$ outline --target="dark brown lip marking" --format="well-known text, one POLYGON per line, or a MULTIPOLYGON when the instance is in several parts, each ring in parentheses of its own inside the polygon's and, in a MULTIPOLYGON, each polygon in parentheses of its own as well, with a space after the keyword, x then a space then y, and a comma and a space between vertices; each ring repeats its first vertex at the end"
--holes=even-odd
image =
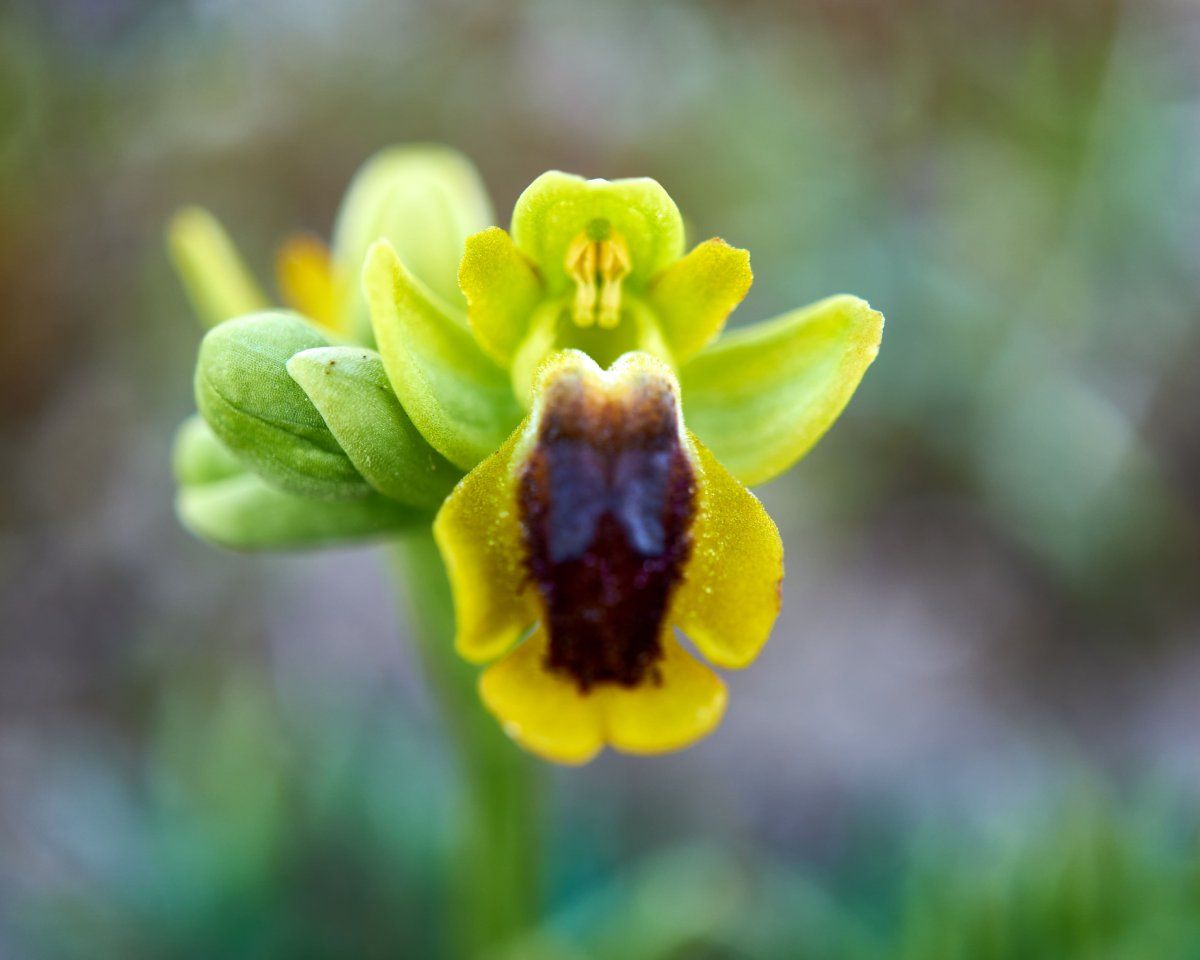
POLYGON ((519 477, 518 504, 523 526, 527 569, 543 601, 549 644, 547 667, 572 678, 583 693, 604 682, 633 688, 648 679, 659 683, 660 640, 671 592, 679 581, 692 546, 689 533, 695 509, 695 476, 680 435, 675 394, 666 381, 644 373, 608 388, 588 375, 567 372, 547 385, 535 445, 519 477))

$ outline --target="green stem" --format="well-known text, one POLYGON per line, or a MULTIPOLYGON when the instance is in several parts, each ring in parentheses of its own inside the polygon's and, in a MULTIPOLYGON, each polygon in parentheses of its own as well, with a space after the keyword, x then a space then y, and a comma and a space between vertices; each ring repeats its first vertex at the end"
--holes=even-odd
POLYGON ((537 838, 536 803, 533 764, 503 733, 497 721, 482 706, 476 688, 478 669, 459 658, 453 649, 453 608, 448 578, 430 531, 425 530, 408 534, 395 544, 397 587, 405 599, 424 666, 444 713, 446 725, 457 747, 462 769, 464 823, 457 857, 451 865, 453 894, 447 913, 455 929, 450 932, 458 955, 473 958, 512 940, 531 927, 536 918, 539 847, 537 838))

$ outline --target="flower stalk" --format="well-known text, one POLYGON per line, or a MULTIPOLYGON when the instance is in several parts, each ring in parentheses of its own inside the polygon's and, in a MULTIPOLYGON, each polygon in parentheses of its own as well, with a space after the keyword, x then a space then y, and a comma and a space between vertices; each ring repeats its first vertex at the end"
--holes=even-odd
POLYGON ((532 925, 537 915, 540 849, 536 827, 538 811, 536 774, 530 759, 509 740, 481 704, 476 689, 476 670, 456 655, 453 645, 454 613, 450 588, 438 550, 428 529, 412 531, 397 539, 392 549, 392 565, 398 594, 403 597, 425 673, 435 693, 448 732, 455 745, 463 784, 463 806, 456 852, 452 862, 450 914, 462 919, 451 935, 457 939, 453 955, 474 957, 486 949, 512 942, 532 925))

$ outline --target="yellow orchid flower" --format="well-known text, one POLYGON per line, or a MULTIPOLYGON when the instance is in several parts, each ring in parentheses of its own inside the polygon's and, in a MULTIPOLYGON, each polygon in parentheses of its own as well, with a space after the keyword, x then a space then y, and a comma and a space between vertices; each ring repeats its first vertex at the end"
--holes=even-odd
POLYGON ((708 660, 720 667, 743 667, 756 657, 778 613, 783 550, 773 523, 745 485, 773 478, 807 451, 841 411, 878 349, 883 318, 857 297, 840 296, 718 340, 726 318, 752 282, 747 253, 713 238, 683 256, 683 220, 667 193, 653 180, 591 181, 553 171, 537 179, 517 201, 510 234, 494 226, 468 238, 458 278, 468 304, 465 314, 440 303, 384 241, 369 252, 363 279, 383 362, 401 403, 430 445, 468 474, 442 506, 433 528, 451 579, 458 617, 457 650, 472 663, 500 659, 481 675, 480 696, 515 740, 551 761, 585 762, 606 744, 627 752, 650 753, 683 747, 713 729, 725 709, 725 687, 717 676, 683 649, 671 628, 678 627, 708 660))
POLYGON ((458 608, 457 650, 473 663, 502 658, 481 676, 480 694, 514 739, 549 759, 571 763, 586 762, 606 743, 629 752, 650 753, 682 747, 711 730, 723 715, 727 693, 720 679, 683 649, 670 628, 679 626, 707 658, 723 667, 743 667, 756 656, 778 614, 783 550, 776 528, 761 505, 683 425, 677 380, 668 365, 644 352, 627 353, 605 372, 586 354, 573 350, 554 354, 540 370, 533 411, 511 438, 460 483, 439 512, 434 529, 448 569, 458 608))
MULTIPOLYGON (((716 668, 743 668, 757 656, 777 616, 784 555, 776 527, 747 486, 775 477, 808 451, 841 412, 878 351, 884 319, 862 300, 844 294, 722 336, 725 319, 746 294, 752 279, 747 252, 712 238, 685 255, 682 217, 666 191, 653 180, 600 181, 552 172, 536 179, 517 201, 510 229, 469 227, 481 208, 472 179, 456 164, 408 191, 400 175, 386 191, 364 173, 369 195, 405 197, 400 208, 429 214, 389 221, 370 202, 352 202, 339 219, 356 242, 334 245, 337 270, 365 260, 356 297, 312 280, 327 268, 317 247, 293 247, 281 286, 315 314, 355 315, 365 304, 376 346, 334 346, 308 319, 281 312, 259 312, 215 327, 202 345, 195 386, 202 422, 182 432, 177 463, 184 522, 208 539, 243 548, 312 545, 431 526, 450 580, 457 617, 456 650, 469 662, 488 665, 479 678, 479 695, 513 739, 542 758, 565 763, 584 763, 606 745, 637 754, 683 748, 715 728, 725 710, 726 690, 717 674, 683 647, 676 629, 716 668), (448 272, 445 255, 457 239, 459 258, 448 272)), ((194 299, 215 314, 246 298, 244 276, 232 268, 215 295, 206 281, 194 299)))

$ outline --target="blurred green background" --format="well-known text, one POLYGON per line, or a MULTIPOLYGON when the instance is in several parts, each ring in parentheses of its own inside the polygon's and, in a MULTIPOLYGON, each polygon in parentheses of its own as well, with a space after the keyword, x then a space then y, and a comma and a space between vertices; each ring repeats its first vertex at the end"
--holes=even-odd
POLYGON ((708 2, 508 2, 11 0, 0 9, 0 901, 0 958, 450 957, 460 777, 375 551, 246 558, 193 542, 172 518, 171 432, 192 406, 190 379, 199 333, 163 254, 163 224, 178 205, 197 201, 220 215, 263 276, 281 237, 303 227, 326 235, 347 178, 377 147, 416 140, 452 143, 478 162, 503 217, 524 184, 551 166, 591 176, 653 175, 681 204, 696 240, 717 234, 752 251, 757 284, 734 322, 759 319, 840 290, 865 296, 888 317, 882 352, 842 421, 799 468, 761 491, 789 549, 783 616, 759 663, 731 678, 731 710, 719 731, 687 752, 651 761, 607 755, 584 770, 545 770, 543 923, 496 958, 800 958, 804 960, 1193 960, 1200 957, 1200 27, 1200 5, 1182 0, 708 2))

